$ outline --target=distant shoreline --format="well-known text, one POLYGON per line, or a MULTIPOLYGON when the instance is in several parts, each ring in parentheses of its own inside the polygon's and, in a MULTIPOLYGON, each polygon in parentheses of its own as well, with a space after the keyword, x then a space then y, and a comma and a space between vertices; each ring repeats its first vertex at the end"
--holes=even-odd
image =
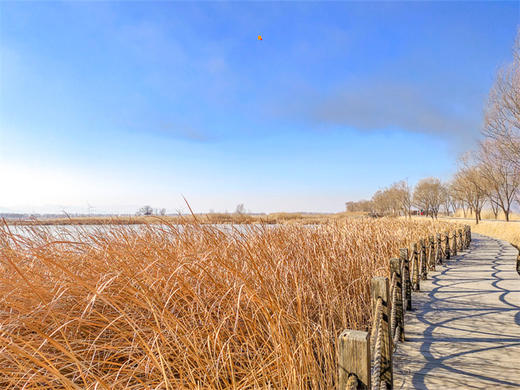
POLYGON ((148 216, 78 216, 38 219, 39 218, 16 219, 10 219, 2 218, 7 225, 24 226, 42 226, 65 225, 126 225, 149 224, 188 224, 192 223, 211 224, 276 224, 297 223, 320 224, 344 218, 358 218, 367 216, 367 213, 357 212, 344 212, 335 214, 287 213, 255 214, 231 214, 221 213, 167 216, 154 215, 148 216))

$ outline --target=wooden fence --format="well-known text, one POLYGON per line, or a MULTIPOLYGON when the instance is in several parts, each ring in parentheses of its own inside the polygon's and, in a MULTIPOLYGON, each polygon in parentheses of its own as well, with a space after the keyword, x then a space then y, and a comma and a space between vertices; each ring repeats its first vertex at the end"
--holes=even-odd
POLYGON ((471 240, 471 232, 470 227, 466 225, 463 229, 459 229, 434 236, 429 236, 427 240, 422 239, 417 243, 413 244, 411 252, 407 249, 400 249, 400 258, 390 259, 390 282, 388 277, 376 277, 371 280, 372 321, 370 332, 350 330, 344 330, 339 336, 337 342, 339 378, 338 388, 342 390, 367 389, 393 389, 392 355, 397 343, 405 340, 405 332, 404 313, 412 308, 411 291, 420 291, 420 281, 427 279, 429 270, 435 270, 436 264, 442 264, 444 259, 456 256, 457 252, 468 248, 471 240))

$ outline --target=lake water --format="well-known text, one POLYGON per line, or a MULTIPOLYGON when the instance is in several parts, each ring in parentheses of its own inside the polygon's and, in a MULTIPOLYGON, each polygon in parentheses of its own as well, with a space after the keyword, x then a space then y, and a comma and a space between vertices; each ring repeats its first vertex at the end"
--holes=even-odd
MULTIPOLYGON (((163 229, 167 231, 173 229, 181 231, 185 229, 185 225, 166 225, 156 224, 152 225, 136 224, 123 225, 119 224, 106 224, 102 225, 40 225, 26 226, 10 225, 8 228, 10 232, 24 237, 28 237, 41 234, 52 236, 55 240, 79 241, 87 239, 89 234, 98 233, 105 233, 121 231, 134 231, 136 232, 149 230, 151 225, 153 229, 163 229)), ((228 224, 217 224, 213 225, 203 225, 214 227, 224 232, 232 232, 245 233, 251 229, 260 228, 264 227, 270 229, 280 225, 243 224, 243 225, 238 224, 234 225, 228 224)), ((7 229, 4 225, 1 229, 7 229)))

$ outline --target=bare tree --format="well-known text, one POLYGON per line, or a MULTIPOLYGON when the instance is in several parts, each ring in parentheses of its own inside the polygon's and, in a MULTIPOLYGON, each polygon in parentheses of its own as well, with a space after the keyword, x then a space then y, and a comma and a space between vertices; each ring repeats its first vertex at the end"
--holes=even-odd
POLYGON ((453 189, 456 193, 458 198, 463 200, 468 206, 471 211, 475 213, 475 218, 477 225, 481 217, 481 211, 485 202, 487 195, 480 170, 480 167, 475 165, 470 165, 466 162, 455 175, 453 182, 453 189))
POLYGON ((409 186, 407 181, 403 180, 395 183, 389 188, 392 192, 392 196, 394 196, 399 205, 399 207, 405 217, 407 214, 409 218, 411 218, 412 198, 411 190, 409 186))
POLYGON ((450 206, 454 214, 458 209, 462 209, 464 218, 466 218, 466 214, 467 204, 465 200, 461 195, 458 190, 457 185, 454 179, 445 185, 447 193, 446 200, 449 204, 448 209, 450 206))
POLYGON ((496 218, 498 213, 497 206, 504 212, 506 221, 509 221, 510 213, 512 204, 518 192, 520 184, 520 173, 514 163, 505 155, 501 152, 500 147, 501 141, 496 139, 487 139, 481 143, 477 157, 480 175, 482 176, 482 184, 486 189, 492 208, 496 218))
POLYGON ((439 179, 432 177, 420 180, 415 187, 413 195, 413 202, 415 206, 425 211, 425 213, 433 218, 437 218, 440 207, 445 201, 446 195, 446 190, 439 179))
POLYGON ((246 211, 245 207, 243 203, 239 204, 236 207, 235 213, 238 214, 245 214, 246 212, 246 211))
POLYGON ((445 185, 447 193, 447 200, 449 203, 454 214, 460 209, 462 210, 464 218, 466 218, 467 208, 467 206, 464 200, 459 197, 455 187, 453 181, 452 181, 445 185))
POLYGON ((361 200, 359 201, 350 201, 345 203, 347 212, 368 212, 372 211, 373 207, 372 202, 368 200, 361 200))
POLYGON ((146 205, 142 207, 138 210, 138 215, 142 215, 149 216, 153 214, 153 209, 151 206, 147 205, 146 205))
POLYGON ((498 219, 499 207, 499 206, 495 201, 493 197, 488 195, 488 200, 495 220, 498 219))
POLYGON ((443 185, 445 192, 443 207, 446 214, 448 216, 450 215, 451 211, 456 212, 458 205, 458 201, 452 196, 451 185, 450 183, 445 183, 447 184, 443 184, 443 185))
POLYGON ((490 92, 488 103, 485 112, 484 134, 496 141, 495 146, 508 161, 516 167, 517 171, 520 170, 520 32, 518 33, 513 53, 514 58, 513 62, 504 67, 498 72, 496 80, 490 92))
POLYGON ((412 206, 410 189, 405 181, 394 182, 390 187, 378 190, 373 196, 371 202, 372 210, 375 214, 397 216, 402 215, 411 215, 411 206, 412 206))
POLYGON ((373 209, 372 212, 376 214, 383 215, 384 215, 388 214, 391 208, 390 203, 389 205, 389 200, 385 193, 385 190, 381 189, 377 191, 376 191, 373 196, 371 201, 373 209))

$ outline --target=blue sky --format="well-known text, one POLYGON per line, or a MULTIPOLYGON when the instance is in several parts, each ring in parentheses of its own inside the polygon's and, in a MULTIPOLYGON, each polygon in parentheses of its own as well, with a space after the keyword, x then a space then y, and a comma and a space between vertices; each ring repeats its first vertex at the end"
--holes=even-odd
POLYGON ((343 211, 345 201, 370 197, 374 190, 405 178, 412 184, 420 178, 433 175, 447 180, 454 171, 458 154, 472 147, 479 136, 484 105, 497 69, 509 60, 520 18, 519 2, 117 2, 0 2, 0 175, 3 185, 0 194, 0 211, 68 212, 109 212, 132 212, 145 203, 171 211, 185 210, 183 194, 196 212, 233 210, 239 202, 252 211, 343 211))

